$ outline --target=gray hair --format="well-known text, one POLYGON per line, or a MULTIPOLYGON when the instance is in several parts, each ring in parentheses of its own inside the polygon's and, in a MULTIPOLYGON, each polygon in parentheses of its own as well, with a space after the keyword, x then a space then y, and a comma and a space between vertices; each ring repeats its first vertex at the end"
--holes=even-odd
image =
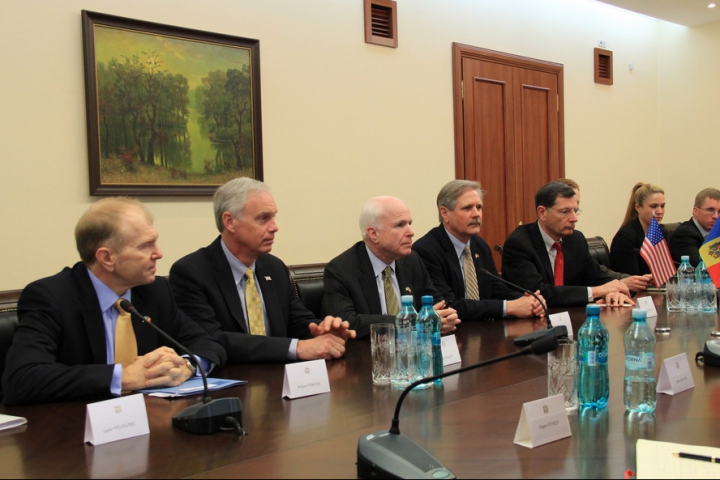
POLYGON ((548 209, 554 206, 558 196, 565 198, 572 198, 575 194, 574 190, 568 185, 562 182, 557 181, 551 182, 544 185, 536 192, 535 199, 536 210, 540 205, 548 209))
POLYGON ((439 221, 442 223, 442 217, 440 214, 441 207, 445 207, 450 211, 454 211, 459 197, 467 190, 472 189, 477 191, 482 202, 484 193, 479 182, 466 180, 452 180, 443 186, 438 195, 436 203, 437 204, 439 221))
POLYGON ((221 234, 224 229, 222 217, 225 212, 229 212, 238 219, 243 213, 248 196, 252 192, 269 192, 270 190, 268 186, 262 182, 248 177, 240 177, 231 180, 217 189, 213 198, 213 206, 216 225, 221 234))
POLYGON ((367 234, 367 227, 372 226, 379 230, 382 230, 382 218, 385 213, 385 206, 384 201, 394 197, 384 196, 380 196, 369 199, 363 206, 359 219, 359 224, 362 238, 366 240, 367 234))

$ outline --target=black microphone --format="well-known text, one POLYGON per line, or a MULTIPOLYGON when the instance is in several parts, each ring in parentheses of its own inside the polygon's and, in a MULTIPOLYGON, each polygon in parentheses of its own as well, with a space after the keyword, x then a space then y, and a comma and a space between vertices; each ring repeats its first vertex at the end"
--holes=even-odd
MULTIPOLYGON (((554 333, 555 338, 564 338, 568 336, 567 327, 563 325, 553 328, 547 308, 544 302, 533 292, 511 282, 510 282, 503 278, 493 274, 484 268, 479 268, 480 273, 502 282, 516 289, 532 296, 539 302, 545 313, 547 320, 548 329, 552 329, 554 333)), ((517 337, 514 339, 514 343, 519 346, 526 346, 545 336, 548 330, 538 330, 517 337)))
POLYGON ((357 450, 357 475, 362 478, 443 478, 448 479, 457 478, 442 463, 421 447, 399 432, 399 415, 402 403, 409 392, 416 386, 523 355, 533 354, 538 355, 555 350, 559 344, 552 332, 544 331, 545 335, 530 345, 511 353, 452 371, 417 380, 404 389, 398 400, 390 430, 384 430, 360 437, 357 450))
POLYGON ((225 398, 212 400, 207 382, 207 375, 202 365, 189 350, 151 322, 150 318, 140 314, 129 301, 121 299, 120 306, 123 310, 136 316, 145 324, 150 326, 159 334, 188 356, 191 363, 200 371, 203 382, 204 390, 203 403, 192 406, 178 413, 173 416, 173 426, 195 434, 211 434, 220 431, 236 430, 239 435, 247 435, 242 426, 242 406, 239 398, 225 398))

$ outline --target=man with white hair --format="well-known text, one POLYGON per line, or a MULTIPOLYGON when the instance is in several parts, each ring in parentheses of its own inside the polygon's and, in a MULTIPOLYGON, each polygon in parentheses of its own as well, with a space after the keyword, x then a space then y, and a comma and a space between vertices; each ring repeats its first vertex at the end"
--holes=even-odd
POLYGON ((321 322, 306 308, 295 294, 285 264, 270 253, 278 227, 276 221, 278 209, 267 185, 254 179, 244 177, 231 180, 217 190, 213 201, 216 225, 220 234, 211 244, 177 261, 170 270, 170 281, 178 306, 224 346, 230 363, 283 363, 298 360, 333 359, 342 357, 345 351, 345 341, 355 335, 340 318, 328 317, 321 322))
POLYGON ((358 338, 365 338, 369 336, 370 325, 374 323, 393 323, 401 304, 400 297, 404 295, 413 295, 415 307, 419 311, 421 296, 432 295, 436 302, 435 308, 442 320, 442 333, 452 333, 460 321, 454 308, 445 308, 445 303, 431 281, 426 269, 418 255, 412 251, 412 219, 409 208, 399 199, 385 196, 372 198, 365 203, 360 216, 360 227, 362 240, 328 263, 325 270, 324 283, 323 313, 343 317, 357 333, 358 338))

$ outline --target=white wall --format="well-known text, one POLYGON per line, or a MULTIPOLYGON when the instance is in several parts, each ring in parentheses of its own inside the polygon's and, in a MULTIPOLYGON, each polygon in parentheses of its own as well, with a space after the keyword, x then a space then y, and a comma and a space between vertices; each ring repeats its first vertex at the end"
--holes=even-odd
MULTIPOLYGON (((701 187, 690 169, 676 177, 664 172, 675 165, 682 152, 692 151, 692 160, 707 166, 717 151, 717 105, 720 98, 709 76, 717 78, 718 28, 681 28, 587 0, 399 0, 399 49, 364 44, 362 0, 318 0, 314 2, 283 0, 125 0, 121 2, 105 0, 0 0, 4 10, 0 20, 2 80, 0 94, 0 290, 19 288, 76 261, 72 231, 78 217, 96 198, 88 196, 88 182, 80 11, 84 9, 167 24, 260 39, 265 180, 273 189, 280 211, 280 232, 273 252, 290 264, 326 262, 358 239, 357 217, 363 201, 372 196, 386 194, 402 197, 412 209, 418 238, 436 223, 434 199, 439 188, 454 176, 451 43, 458 42, 560 63, 565 65, 566 174, 582 184, 584 213, 579 228, 589 235, 601 235, 610 241, 620 221, 631 185, 639 179, 665 184, 669 204, 684 203, 701 187), (615 58, 615 86, 593 84, 592 52, 599 38, 605 39, 615 58), (686 66, 680 73, 665 61, 668 51, 686 66), (704 78, 685 89, 688 78, 704 78), (634 60, 635 71, 626 68, 634 60)), ((154 213, 165 255, 158 272, 165 275, 176 258, 207 244, 215 237, 210 198, 143 198, 154 213)))

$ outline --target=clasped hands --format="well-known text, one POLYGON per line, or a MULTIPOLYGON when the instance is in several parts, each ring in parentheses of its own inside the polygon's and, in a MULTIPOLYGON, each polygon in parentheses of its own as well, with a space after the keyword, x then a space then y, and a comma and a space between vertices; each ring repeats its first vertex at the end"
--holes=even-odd
POLYGON ((138 356, 132 364, 124 368, 122 372, 122 391, 133 391, 146 388, 178 386, 187 380, 193 374, 187 366, 186 360, 178 355, 171 347, 161 347, 145 355, 138 356))
POLYGON ((310 331, 314 338, 307 340, 299 340, 297 347, 297 356, 298 360, 335 359, 341 358, 345 352, 345 341, 356 338, 356 331, 350 329, 349 322, 345 321, 338 317, 326 316, 319 325, 314 322, 309 325, 310 331))

